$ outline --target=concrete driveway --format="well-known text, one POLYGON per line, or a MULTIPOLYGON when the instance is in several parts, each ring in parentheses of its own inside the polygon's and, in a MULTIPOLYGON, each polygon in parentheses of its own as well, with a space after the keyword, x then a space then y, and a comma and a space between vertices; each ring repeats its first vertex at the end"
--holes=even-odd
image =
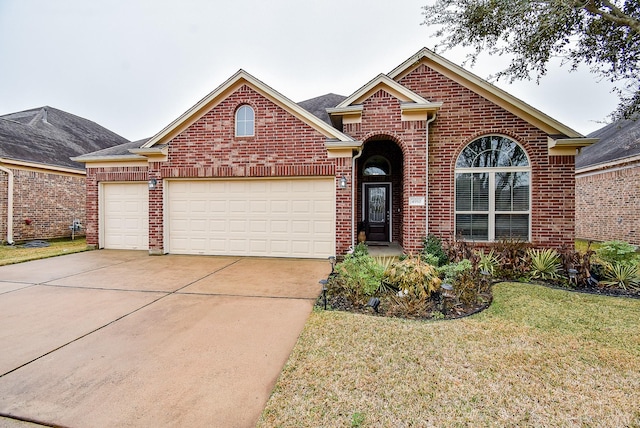
POLYGON ((36 424, 76 427, 136 426, 241 427, 254 426, 320 292, 319 279, 325 278, 331 269, 328 261, 167 255, 155 257, 139 252, 101 250, 70 255, 0 268, 0 427, 24 427, 36 424))

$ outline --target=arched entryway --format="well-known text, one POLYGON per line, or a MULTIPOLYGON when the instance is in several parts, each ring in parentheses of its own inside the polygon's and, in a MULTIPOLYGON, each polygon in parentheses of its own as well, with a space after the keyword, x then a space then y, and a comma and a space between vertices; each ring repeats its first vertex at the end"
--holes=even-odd
POLYGON ((395 242, 402 245, 403 211, 403 153, 397 143, 387 138, 379 137, 365 142, 362 154, 358 159, 356 166, 358 179, 356 220, 358 225, 359 238, 363 238, 360 232, 364 231, 368 244, 395 242))

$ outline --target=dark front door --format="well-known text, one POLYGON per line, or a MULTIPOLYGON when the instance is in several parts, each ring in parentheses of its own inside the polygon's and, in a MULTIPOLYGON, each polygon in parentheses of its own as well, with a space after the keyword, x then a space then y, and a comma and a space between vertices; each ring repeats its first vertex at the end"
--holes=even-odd
POLYGON ((364 218, 367 229, 367 241, 379 241, 390 242, 390 217, 391 185, 388 183, 364 183, 364 218))

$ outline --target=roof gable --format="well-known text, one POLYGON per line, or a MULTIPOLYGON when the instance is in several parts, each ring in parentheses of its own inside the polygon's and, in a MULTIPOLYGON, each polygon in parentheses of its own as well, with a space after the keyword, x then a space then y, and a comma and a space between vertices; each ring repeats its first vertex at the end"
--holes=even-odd
POLYGON ((503 90, 435 53, 427 48, 424 48, 387 74, 392 80, 399 81, 421 65, 425 65, 459 84, 480 95, 545 132, 550 135, 560 135, 570 138, 579 138, 584 137, 579 133, 503 90))
POLYGON ((403 102, 410 102, 422 104, 429 104, 429 101, 383 74, 379 74, 376 78, 373 79, 344 100, 336 107, 337 109, 344 108, 357 104, 361 104, 372 95, 381 89, 403 102))
POLYGON ((328 124, 248 73, 241 69, 232 76, 225 82, 201 100, 183 114, 154 136, 142 146, 143 149, 152 147, 159 144, 165 144, 190 126, 243 85, 246 85, 316 130, 329 139, 346 142, 353 142, 352 138, 332 127, 328 124))
POLYGON ((404 86, 383 74, 379 74, 376 78, 373 79, 344 100, 339 105, 334 108, 328 108, 327 111, 331 117, 335 126, 339 127, 341 123, 356 122, 360 121, 364 102, 378 91, 382 90, 399 100, 402 113, 403 120, 413 120, 426 119, 429 113, 437 111, 443 104, 439 102, 431 102, 404 86))

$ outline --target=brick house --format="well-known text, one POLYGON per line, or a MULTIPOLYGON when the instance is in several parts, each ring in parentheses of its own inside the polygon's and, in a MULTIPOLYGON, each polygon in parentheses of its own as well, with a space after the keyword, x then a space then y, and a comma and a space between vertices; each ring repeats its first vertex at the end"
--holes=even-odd
POLYGON ((406 252, 419 252, 424 237, 431 232, 447 240, 454 234, 483 245, 503 239, 523 239, 539 246, 555 246, 574 241, 574 159, 577 149, 593 142, 537 110, 425 48, 386 75, 382 73, 346 98, 332 94, 297 104, 242 69, 137 149, 128 147, 75 158, 87 165, 87 242, 102 248, 148 249, 151 254, 169 253, 323 258, 343 253, 356 242, 361 229, 371 244, 399 243, 406 252))
POLYGON ((582 150, 576 159, 576 234, 578 238, 597 241, 622 240, 640 246, 640 161, 640 121, 620 120, 604 127, 589 136, 601 139, 597 143, 582 150))
POLYGON ((0 242, 12 243, 36 239, 46 239, 64 237, 71 235, 70 227, 75 219, 84 225, 86 204, 85 173, 83 164, 71 161, 70 157, 94 151, 112 145, 125 143, 127 140, 93 122, 51 107, 42 107, 0 116, 0 242))

